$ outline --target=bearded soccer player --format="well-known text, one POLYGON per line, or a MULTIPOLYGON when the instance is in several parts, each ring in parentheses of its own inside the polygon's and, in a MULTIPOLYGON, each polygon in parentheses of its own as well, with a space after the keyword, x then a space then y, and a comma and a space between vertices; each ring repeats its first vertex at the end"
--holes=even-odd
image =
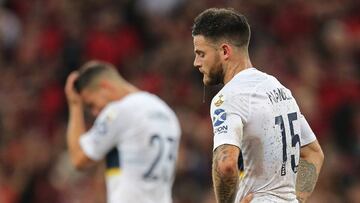
POLYGON ((105 159, 107 171, 106 172, 107 202, 112 203, 124 202, 129 203, 172 203, 171 193, 175 170, 175 163, 177 156, 180 134, 179 122, 174 112, 161 99, 154 95, 138 89, 122 78, 113 65, 103 62, 93 61, 85 64, 79 71, 72 72, 68 77, 65 89, 69 107, 69 118, 67 134, 67 140, 71 161, 76 168, 82 169, 94 166, 98 162, 105 159), (87 132, 85 127, 84 112, 87 108, 96 118, 94 125, 87 132))
POLYGON ((300 111, 296 101, 290 90, 280 83, 274 76, 265 73, 252 66, 248 51, 250 36, 250 27, 245 17, 234 10, 211 8, 201 13, 195 19, 192 32, 195 56, 194 65, 203 75, 203 84, 208 85, 224 84, 224 86, 212 100, 210 110, 214 132, 213 161, 212 174, 215 193, 217 201, 221 203, 239 202, 249 194, 253 195, 252 203, 290 203, 305 202, 311 194, 315 186, 324 158, 321 148, 314 134, 306 120, 300 111), (243 160, 239 164, 238 160, 243 160))

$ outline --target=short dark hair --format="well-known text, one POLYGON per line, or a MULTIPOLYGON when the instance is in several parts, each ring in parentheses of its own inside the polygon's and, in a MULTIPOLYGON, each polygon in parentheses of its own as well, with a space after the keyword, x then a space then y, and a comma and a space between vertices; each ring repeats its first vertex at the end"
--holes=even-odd
POLYGON ((201 13, 195 18, 193 27, 192 28, 192 36, 201 35, 215 42, 222 39, 229 40, 233 45, 241 47, 248 46, 250 38, 250 27, 245 16, 237 12, 231 8, 226 9, 224 8, 211 8, 206 10, 201 13))
POLYGON ((74 82, 74 86, 75 90, 79 93, 87 87, 100 75, 111 70, 115 68, 110 64, 105 62, 97 61, 90 61, 82 66, 79 71, 79 75, 77 79, 74 82))

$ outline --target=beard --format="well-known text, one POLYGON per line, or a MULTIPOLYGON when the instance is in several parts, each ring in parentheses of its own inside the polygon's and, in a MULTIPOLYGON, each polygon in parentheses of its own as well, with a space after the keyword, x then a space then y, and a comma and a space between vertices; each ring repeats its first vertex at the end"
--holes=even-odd
POLYGON ((223 68, 220 62, 212 67, 207 75, 204 74, 203 79, 203 81, 204 85, 209 86, 217 85, 219 84, 223 84, 224 76, 223 72, 223 68))

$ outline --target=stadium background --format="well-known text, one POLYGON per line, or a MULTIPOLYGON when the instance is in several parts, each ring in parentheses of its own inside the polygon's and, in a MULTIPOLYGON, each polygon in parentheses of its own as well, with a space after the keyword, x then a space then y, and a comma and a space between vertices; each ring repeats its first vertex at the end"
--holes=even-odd
POLYGON ((67 74, 89 59, 101 59, 115 64, 124 76, 139 87, 159 95, 175 109, 181 121, 183 131, 173 196, 176 203, 214 202, 211 186, 211 169, 212 132, 208 113, 210 100, 217 88, 207 88, 203 104, 202 75, 192 66, 193 54, 191 27, 194 17, 204 9, 212 6, 236 8, 247 16, 253 30, 250 53, 254 66, 277 77, 292 90, 302 110, 316 133, 325 153, 325 163, 316 189, 309 203, 360 203, 360 83, 360 0, 315 0, 311 1, 291 0, 274 1, 268 0, 239 1, 221 0, 75 0, 1 0, 0 19, 0 203, 103 203, 105 198, 104 191, 103 168, 83 173, 75 172, 70 165, 66 152, 65 136, 67 109, 63 91, 64 82, 67 74))

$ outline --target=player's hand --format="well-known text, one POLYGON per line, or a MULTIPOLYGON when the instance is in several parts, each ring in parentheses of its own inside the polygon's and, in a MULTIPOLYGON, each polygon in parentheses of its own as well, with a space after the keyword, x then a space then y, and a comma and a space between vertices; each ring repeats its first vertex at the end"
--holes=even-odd
POLYGON ((74 71, 68 76, 65 87, 65 92, 68 103, 68 105, 81 105, 81 98, 79 94, 78 94, 74 88, 74 83, 78 77, 79 75, 77 71, 74 71))
POLYGON ((243 199, 242 199, 240 203, 250 203, 253 198, 253 194, 249 194, 243 199))

